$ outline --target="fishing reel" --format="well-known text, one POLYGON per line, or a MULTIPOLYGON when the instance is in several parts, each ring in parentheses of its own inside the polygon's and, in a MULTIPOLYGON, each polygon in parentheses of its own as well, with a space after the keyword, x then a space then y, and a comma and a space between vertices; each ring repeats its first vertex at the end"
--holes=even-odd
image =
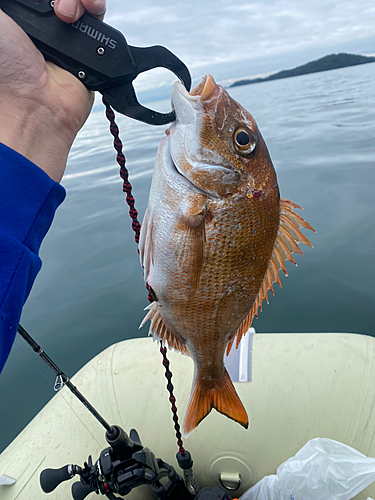
POLYGON ((145 484, 152 490, 158 499, 175 499, 188 500, 194 498, 187 490, 182 479, 171 466, 156 458, 149 449, 142 446, 138 433, 133 428, 129 436, 118 426, 112 426, 113 433, 106 432, 106 440, 110 446, 102 451, 97 461, 93 463, 91 455, 82 468, 77 465, 67 465, 59 469, 47 469, 41 472, 40 481, 42 489, 45 493, 52 492, 60 483, 69 479, 78 474, 81 480, 72 485, 72 495, 74 500, 83 500, 92 492, 100 493, 111 500, 120 499, 115 494, 126 496, 132 489, 145 484), (163 485, 161 481, 164 477, 168 478, 167 484, 163 485))
MULTIPOLYGON (((149 449, 142 446, 137 430, 132 429, 129 436, 118 426, 112 426, 113 433, 106 432, 106 440, 110 446, 102 451, 97 461, 94 464, 90 455, 83 468, 77 465, 70 464, 58 469, 44 469, 40 476, 40 482, 42 489, 45 493, 50 493, 61 483, 72 478, 76 475, 80 475, 80 481, 72 484, 72 495, 74 500, 84 500, 86 496, 93 492, 99 493, 111 500, 122 500, 114 494, 127 495, 131 490, 141 485, 147 485, 157 499, 162 500, 223 500, 230 500, 231 497, 218 487, 202 489, 197 495, 190 493, 181 476, 177 474, 174 468, 155 456, 149 449)), ((193 465, 189 454, 180 465, 187 469, 193 465)))

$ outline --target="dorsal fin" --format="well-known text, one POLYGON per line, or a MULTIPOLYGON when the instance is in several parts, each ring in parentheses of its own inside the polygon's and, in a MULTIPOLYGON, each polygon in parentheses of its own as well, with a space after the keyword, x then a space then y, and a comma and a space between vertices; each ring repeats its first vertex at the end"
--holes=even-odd
POLYGON ((167 343, 168 347, 176 350, 184 354, 189 355, 189 352, 186 346, 181 343, 174 335, 170 333, 164 324, 162 317, 160 313, 160 307, 158 302, 154 301, 145 308, 148 312, 142 321, 139 327, 140 329, 148 320, 152 320, 149 329, 149 335, 153 336, 154 340, 159 339, 166 343, 167 343))
POLYGON ((262 304, 263 300, 268 300, 268 289, 274 296, 273 283, 276 282, 281 286, 279 275, 281 269, 287 277, 288 275, 284 263, 287 259, 297 265, 292 256, 295 252, 303 254, 298 246, 299 242, 313 247, 309 240, 301 233, 300 228, 306 228, 316 232, 305 220, 293 211, 293 208, 303 209, 289 200, 280 199, 280 224, 273 251, 271 258, 258 294, 250 311, 241 324, 233 338, 228 342, 226 353, 228 355, 236 337, 236 349, 242 338, 246 333, 252 324, 253 318, 258 316, 258 309, 262 310, 262 304))

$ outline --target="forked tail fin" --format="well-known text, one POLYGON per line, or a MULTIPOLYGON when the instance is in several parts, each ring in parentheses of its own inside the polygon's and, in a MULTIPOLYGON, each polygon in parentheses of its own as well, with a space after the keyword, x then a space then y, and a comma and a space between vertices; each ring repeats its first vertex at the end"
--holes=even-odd
POLYGON ((245 409, 235 389, 227 371, 225 369, 221 380, 221 384, 214 389, 207 388, 198 377, 195 381, 193 389, 185 417, 183 427, 183 432, 186 438, 210 412, 214 408, 219 412, 239 423, 247 429, 248 427, 248 417, 245 409))

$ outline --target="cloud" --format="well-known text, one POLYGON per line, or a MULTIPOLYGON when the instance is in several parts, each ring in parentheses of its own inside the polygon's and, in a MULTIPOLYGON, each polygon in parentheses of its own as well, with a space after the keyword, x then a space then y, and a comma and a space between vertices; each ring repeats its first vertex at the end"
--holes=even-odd
MULTIPOLYGON (((227 0, 176 0, 172 3, 166 3, 159 0, 146 0, 124 5, 123 0, 108 0, 108 12, 106 21, 122 31, 130 45, 145 46, 157 44, 166 46, 187 64, 194 78, 198 78, 211 71, 216 78, 227 79, 251 74, 252 68, 254 74, 275 71, 308 61, 312 53, 320 57, 332 51, 349 51, 362 40, 367 47, 365 40, 374 40, 375 6, 373 0, 312 0, 303 3, 299 0, 273 0, 238 3, 227 0)), ((153 77, 146 75, 139 83, 145 88, 152 88, 152 82, 167 82, 168 78, 155 73, 153 77)))
POLYGON ((157 6, 153 5, 154 6, 145 7, 135 10, 128 10, 120 14, 111 14, 107 15, 106 22, 120 23, 124 26, 130 25, 145 26, 175 23, 182 20, 173 12, 172 12, 161 5, 157 6))

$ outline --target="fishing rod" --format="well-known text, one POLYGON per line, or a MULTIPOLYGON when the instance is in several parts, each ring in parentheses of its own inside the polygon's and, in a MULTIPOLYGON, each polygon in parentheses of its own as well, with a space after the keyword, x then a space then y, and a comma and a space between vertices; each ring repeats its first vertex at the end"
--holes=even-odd
POLYGON ((179 451, 176 455, 179 465, 184 472, 184 479, 178 475, 173 467, 154 455, 152 451, 142 445, 139 435, 135 429, 130 430, 130 436, 119 426, 109 424, 74 385, 67 376, 52 360, 20 324, 17 331, 33 350, 53 371, 57 375, 54 387, 57 392, 65 385, 90 412, 106 430, 105 437, 109 447, 104 449, 94 464, 90 455, 83 467, 72 464, 65 465, 59 469, 46 469, 41 472, 40 483, 42 490, 46 493, 50 493, 61 483, 72 478, 76 475, 80 475, 80 481, 72 484, 72 495, 74 500, 83 500, 92 492, 100 493, 111 500, 121 500, 114 494, 127 495, 135 487, 146 484, 158 500, 231 500, 230 496, 219 487, 199 489, 192 472, 193 461, 189 452, 185 449, 183 456, 179 451), (166 484, 162 484, 160 479, 169 478, 166 484))
POLYGON ((107 422, 91 404, 73 384, 65 374, 52 360, 44 351, 27 332, 20 324, 17 331, 21 336, 29 345, 54 372, 56 375, 56 380, 54 386, 55 391, 59 391, 65 384, 68 388, 90 412, 106 430, 110 437, 114 437, 117 431, 110 425, 107 422))

